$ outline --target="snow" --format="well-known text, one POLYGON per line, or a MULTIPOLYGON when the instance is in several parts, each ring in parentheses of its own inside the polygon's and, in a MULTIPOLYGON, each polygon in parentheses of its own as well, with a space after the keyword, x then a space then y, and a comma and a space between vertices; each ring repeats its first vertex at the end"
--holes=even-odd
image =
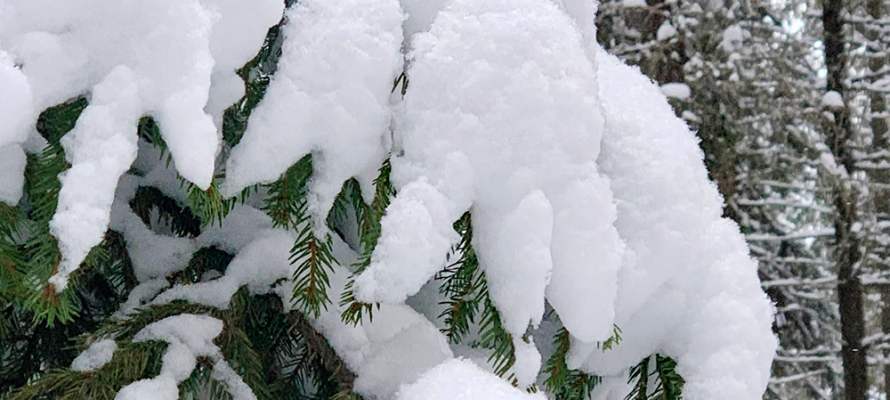
POLYGON ((91 344, 88 349, 83 352, 74 359, 71 365, 71 370, 80 372, 93 371, 100 368, 112 359, 114 353, 117 349, 117 343, 112 339, 102 339, 91 344))
POLYGON ((134 336, 133 342, 156 341, 164 341, 169 344, 162 358, 162 366, 159 375, 154 378, 139 380, 123 387, 116 396, 115 400, 173 400, 178 399, 178 384, 187 379, 196 365, 197 357, 202 356, 217 358, 221 357, 219 349, 211 341, 220 334, 223 328, 222 321, 203 315, 181 314, 166 318, 148 325, 134 336))
MULTIPOLYGON (((287 23, 283 29, 285 40, 278 68, 262 101, 252 113, 247 130, 227 161, 227 178, 222 190, 228 196, 237 194, 244 188, 255 183, 274 181, 293 164, 307 154, 313 154, 313 178, 310 184, 309 210, 314 220, 313 227, 317 234, 324 230, 324 221, 344 181, 357 176, 374 175, 385 157, 385 136, 390 124, 389 99, 394 79, 401 70, 403 63, 401 52, 403 14, 397 0, 347 0, 335 1, 309 0, 296 3, 287 13, 287 23)), ((371 190, 371 183, 362 182, 366 190, 371 190)))
POLYGON ((677 33, 677 29, 669 22, 665 21, 658 29, 656 33, 656 40, 661 41, 674 37, 677 33))
POLYGON ((665 96, 682 100, 688 99, 691 93, 689 86, 684 83, 667 83, 660 86, 661 91, 665 96))
POLYGON ((0 148, 0 201, 13 206, 17 204, 23 193, 24 177, 24 171, 27 159, 25 153, 19 144, 10 144, 0 148))
POLYGON ((228 392, 232 395, 232 400, 256 400, 257 398, 251 389, 231 367, 225 360, 220 359, 216 361, 212 370, 211 377, 216 380, 223 383, 226 387, 228 392))
POLYGON ((681 120, 677 119, 657 88, 634 67, 629 67, 603 51, 599 59, 601 92, 607 123, 599 165, 610 179, 618 208, 617 228, 627 244, 615 306, 615 322, 623 331, 621 344, 604 353, 594 346, 574 339, 569 361, 571 367, 580 367, 589 372, 606 376, 625 376, 629 367, 655 352, 671 356, 678 361, 678 371, 685 379, 684 397, 691 399, 759 399, 769 379, 771 360, 777 345, 771 330, 773 308, 760 286, 755 262, 749 258, 747 246, 736 225, 722 218, 722 201, 713 184, 708 181, 696 139, 681 120))
MULTIPOLYGON (((355 390, 370 399, 391 399, 401 384, 413 382, 424 371, 452 357, 445 338, 433 324, 422 315, 403 304, 384 305, 374 312, 373 320, 354 326, 341 321, 342 308, 334 300, 317 318, 310 319, 311 323, 327 340, 352 371, 356 372, 355 390)), ((177 285, 157 295, 150 303, 162 304, 177 300, 184 300, 224 309, 228 307, 232 295, 241 287, 246 285, 250 292, 255 294, 276 293, 288 309, 292 305, 293 283, 289 281, 278 282, 293 275, 295 266, 290 263, 289 256, 295 239, 293 232, 277 229, 259 232, 254 240, 239 250, 222 277, 215 280, 188 285, 177 285)), ((358 256, 338 237, 333 237, 333 253, 341 265, 352 265, 358 256)), ((333 273, 327 274, 331 285, 330 293, 341 294, 351 273, 345 268, 335 264, 333 273)))
POLYGON ((476 400, 542 400, 546 399, 543 393, 528 393, 521 389, 515 388, 505 381, 490 373, 483 370, 470 361, 462 359, 453 359, 435 367, 423 375, 417 382, 403 387, 396 396, 396 400, 451 400, 455 399, 476 400))
POLYGON ((647 7, 647 4, 645 0, 622 0, 620 4, 624 6, 625 7, 647 7))
POLYGON ((740 25, 732 25, 723 32, 721 42, 719 46, 721 48, 728 53, 733 53, 743 45, 746 32, 740 25))
POLYGON ((490 250, 478 254, 480 264, 485 266, 487 280, 498 283, 490 287, 489 293, 492 300, 500 310, 512 310, 502 315, 502 321, 508 332, 519 333, 516 337, 524 333, 530 323, 534 326, 540 324, 544 311, 545 290, 550 278, 553 261, 551 253, 552 228, 554 220, 552 206, 542 191, 536 190, 522 199, 516 209, 499 220, 473 220, 478 223, 474 230, 474 241, 487 244, 490 250), (529 232, 524 235, 517 235, 516 232, 529 232), (519 275, 523 279, 514 279, 519 275))
POLYGON ((835 108, 841 108, 846 107, 842 96, 839 92, 831 90, 826 92, 823 96, 821 102, 822 106, 826 107, 835 108))
POLYGON ((372 264, 356 281, 356 296, 363 301, 398 302, 415 293, 443 264, 454 238, 452 223, 472 207, 474 228, 474 247, 482 259, 492 293, 512 334, 522 337, 529 323, 540 322, 544 301, 541 289, 569 328, 589 341, 605 340, 611 332, 611 305, 614 299, 621 244, 613 226, 615 212, 607 182, 597 171, 595 163, 603 122, 598 107, 595 73, 586 43, 572 19, 548 0, 494 1, 454 0, 437 16, 429 32, 415 34, 408 72, 411 84, 397 115, 395 144, 405 155, 393 158, 393 180, 398 192, 382 221, 382 235, 372 257, 372 264), (518 245, 530 245, 527 260, 513 253, 518 245), (517 259, 529 279, 514 280, 517 259), (574 307, 578 299, 604 307, 574 307), (526 230, 504 234, 512 227, 521 227, 526 230))
POLYGON ((32 105, 32 95, 27 78, 20 69, 15 66, 9 55, 0 48, 0 88, 3 88, 4 97, 0 101, 0 129, 0 200, 10 205, 16 205, 22 195, 24 180, 25 154, 20 145, 27 140, 29 132, 29 123, 36 118, 32 105))
POLYGON ((139 380, 125 386, 117 393, 115 400, 175 400, 179 398, 178 384, 188 378, 196 366, 197 357, 207 357, 215 363, 211 376, 223 383, 235 400, 255 400, 256 398, 252 391, 223 359, 220 349, 213 343, 213 339, 221 334, 224 322, 206 315, 178 314, 150 324, 138 332, 133 339, 135 343, 149 341, 163 341, 169 344, 162 358, 162 366, 159 375, 154 378, 139 380))
MULTIPOLYGON (((261 233, 258 238, 240 250, 227 268, 226 274, 215 280, 188 285, 176 285, 157 296, 153 301, 154 304, 162 304, 177 300, 186 300, 227 310, 231 296, 242 286, 247 285, 253 294, 262 294, 268 292, 268 288, 278 279, 291 277, 293 269, 288 257, 295 241, 294 233, 277 229, 261 233)), ((289 297, 283 301, 290 302, 289 297)))
MULTIPOLYGON (((19 115, 2 128, 18 132, 37 120, 34 112, 89 92, 91 100, 73 131, 62 140, 72 168, 63 176, 58 213, 52 221, 52 232, 59 241, 63 259, 52 281, 58 291, 65 287, 68 275, 75 270, 91 248, 100 242, 109 222, 109 214, 117 181, 134 161, 136 148, 135 126, 139 117, 149 114, 156 118, 179 174, 202 188, 209 187, 219 146, 219 134, 213 120, 221 121, 222 110, 242 95, 244 88, 234 71, 253 56, 264 39, 266 30, 280 19, 283 6, 278 0, 189 0, 135 1, 89 0, 75 4, 61 0, 48 0, 37 3, 20 0, 4 1, 4 23, 0 25, 0 40, 9 53, 0 54, 0 83, 17 95, 0 107, 0 118, 6 120, 8 110, 16 110, 19 115), (20 71, 12 66, 10 60, 22 66, 20 71)), ((16 193, 7 188, 17 181, 1 179, 3 200, 10 203, 16 193)), ((4 130, 0 134, 0 148, 4 148, 9 134, 4 130)), ((4 169, 4 175, 17 171, 4 169)))

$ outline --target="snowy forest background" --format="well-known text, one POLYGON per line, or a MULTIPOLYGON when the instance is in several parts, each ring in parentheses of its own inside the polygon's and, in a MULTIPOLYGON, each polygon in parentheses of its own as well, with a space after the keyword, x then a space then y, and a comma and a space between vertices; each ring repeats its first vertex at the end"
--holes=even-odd
MULTIPOLYGON (((675 399, 682 397, 684 378, 674 359, 656 352, 637 362, 615 384, 572 363, 569 346, 586 327, 564 329, 549 302, 535 334, 513 329, 497 312, 512 313, 493 300, 473 249, 474 215, 459 213, 450 261, 423 290, 442 297, 417 295, 403 308, 378 309, 355 298, 356 275, 372 264, 371 252, 381 236, 381 217, 395 195, 389 158, 368 178, 349 171, 330 172, 348 179, 326 199, 306 201, 307 193, 324 193, 307 183, 325 159, 299 156, 270 177, 246 176, 223 197, 212 174, 175 157, 191 144, 174 143, 158 129, 164 122, 140 113, 142 105, 127 108, 112 94, 127 88, 126 72, 96 87, 89 99, 76 91, 40 104, 36 127, 44 141, 9 140, 25 150, 20 156, 0 141, 0 168, 24 167, 23 193, 0 192, 0 275, 0 399, 163 399, 170 398, 160 379, 138 388, 130 382, 159 375, 177 376, 174 396, 186 399, 345 399, 359 397, 355 392, 394 394, 397 374, 385 358, 349 359, 332 337, 333 323, 358 324, 378 310, 378 320, 425 338, 416 310, 424 310, 454 345, 470 342, 462 356, 477 359, 515 387, 561 399, 584 399, 596 385, 621 387, 608 398, 675 399), (101 117, 91 121, 80 115, 88 105, 106 103, 111 111, 135 117, 139 143, 137 164, 122 166, 126 176, 104 188, 103 181, 80 177, 115 196, 109 229, 81 263, 67 266, 49 230, 60 198, 59 174, 70 167, 63 136, 83 120, 102 130, 101 117), (268 228, 287 229, 296 234, 261 238, 268 249, 284 249, 302 272, 282 286, 280 277, 249 269, 220 284, 236 254, 249 253, 249 239, 232 232, 257 228, 269 217, 268 228), (195 326, 194 337, 178 338, 195 365, 186 372, 162 370, 165 345, 174 329, 160 322, 195 326), (218 281, 213 293, 188 293, 175 288, 218 281), (168 270, 146 272, 139 262, 170 262, 168 270), (535 364, 524 345, 537 345, 545 356, 535 364), (162 247, 133 245, 140 238, 162 247), (277 295, 294 298, 294 304, 282 304, 277 295), (273 287, 258 295, 251 285, 273 287), (337 263, 357 267, 349 271, 334 268, 337 263), (449 312, 432 311, 440 300, 449 312), (325 203, 331 212, 318 216, 325 203)), ((776 305, 773 330, 779 341, 764 399, 886 399, 890 384, 890 291, 890 112, 890 3, 886 0, 645 0, 605 1, 599 4, 595 19, 595 40, 609 53, 638 68, 660 87, 676 114, 697 135, 709 176, 724 199, 723 216, 737 223, 757 264, 761 287, 776 305)), ((208 103, 205 110, 217 113, 226 152, 250 134, 248 121, 281 63, 284 23, 281 5, 258 11, 249 7, 234 12, 263 14, 250 22, 260 30, 259 41, 234 44, 242 55, 216 59, 217 66, 237 68, 246 90, 224 104, 208 103)), ((10 17, 18 2, 0 0, 0 56, 18 28, 10 17)), ((373 351, 414 354, 438 362, 440 355, 423 347, 399 349, 399 339, 388 338, 373 351)), ((382 65, 388 91, 396 97, 409 93, 414 82, 409 75, 385 76, 392 66, 382 65)), ((617 323, 595 350, 609 353, 634 333, 617 323)), ((0 80, 0 103, 11 100, 16 82, 0 80)), ((402 399, 433 398, 434 383, 402 399)), ((558 306, 561 319, 569 320, 572 307, 558 306)), ((513 389, 486 381, 499 395, 513 389)), ((57 15, 63 26, 66 13, 83 14, 64 8, 57 15)), ((47 47, 45 36, 26 38, 47 47)), ((252 256, 262 261, 263 247, 252 256)), ((466 373, 457 366, 450 376, 466 373)), ((341 157, 367 157, 346 152, 341 157)))

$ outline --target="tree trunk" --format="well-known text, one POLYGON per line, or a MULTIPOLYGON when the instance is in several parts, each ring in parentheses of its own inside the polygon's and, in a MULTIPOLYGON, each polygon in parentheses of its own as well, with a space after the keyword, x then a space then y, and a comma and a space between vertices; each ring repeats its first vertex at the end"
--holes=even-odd
MULTIPOLYGON (((865 331, 863 312, 863 289, 858 275, 861 258, 859 241, 853 227, 857 217, 858 192, 855 183, 849 174, 853 171, 854 165, 852 150, 848 148, 852 132, 849 117, 849 110, 845 107, 834 112, 834 121, 828 132, 828 145, 839 165, 844 167, 845 171, 836 177, 834 186, 835 220, 834 218, 836 247, 834 254, 838 272, 838 295, 841 320, 842 354, 844 372, 845 396, 846 400, 865 400, 868 385, 866 360, 862 342, 865 331)), ((823 12, 824 37, 826 66, 828 70, 828 89, 844 94, 843 80, 846 67, 844 52, 842 9, 842 0, 826 0, 823 12)))
MULTIPOLYGON (((871 118, 870 125, 872 136, 872 151, 876 153, 887 149, 888 118, 885 114, 887 110, 885 93, 872 89, 869 93, 871 118)), ((874 187, 872 190, 874 194, 874 207, 877 223, 887 221, 890 216, 890 191, 885 187, 874 187)), ((883 303, 881 325, 882 334, 890 336, 890 285, 881 285, 881 296, 883 303)), ((883 0, 869 0, 866 7, 869 16, 875 20, 880 20, 885 14, 883 0)), ((871 181, 884 184, 890 183, 890 170, 884 169, 875 169, 869 175, 871 181)), ((882 31, 880 26, 867 24, 865 28, 865 35, 868 40, 880 42, 882 31)), ((876 73, 887 65, 887 56, 882 57, 870 57, 869 64, 869 69, 876 73)), ((875 248, 877 253, 883 264, 878 266, 879 269, 888 270, 887 259, 890 254, 887 248, 875 248)), ((885 364, 883 368, 884 372, 884 392, 890 391, 890 364, 885 364)), ((880 226, 874 235, 883 235, 886 228, 882 228, 880 226)), ((890 349, 885 349, 883 353, 885 359, 890 358, 890 349)), ((882 51, 882 49, 869 49, 873 51, 882 51)))
MULTIPOLYGON (((845 170, 835 174, 833 191, 835 211, 834 219, 836 247, 834 253, 838 276, 838 293, 841 322, 843 369, 844 367, 845 400, 865 400, 868 384, 866 356, 862 345, 865 329, 863 310, 863 290, 859 275, 861 261, 860 242, 853 228, 857 219, 858 187, 851 174, 855 167, 854 158, 850 143, 853 133, 849 118, 849 110, 846 106, 835 110, 833 123, 827 124, 827 143, 838 165, 845 170)), ((828 71, 827 90, 844 94, 844 79, 847 66, 844 52, 843 19, 843 0, 825 0, 823 11, 825 62, 828 71)))

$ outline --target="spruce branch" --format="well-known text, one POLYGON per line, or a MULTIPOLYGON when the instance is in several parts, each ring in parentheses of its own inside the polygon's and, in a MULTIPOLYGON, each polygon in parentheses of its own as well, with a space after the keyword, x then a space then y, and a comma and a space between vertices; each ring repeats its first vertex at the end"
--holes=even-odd
POLYGON ((435 279, 443 281, 439 289, 441 293, 447 296, 447 300, 442 303, 447 308, 438 316, 444 320, 446 327, 443 331, 452 343, 459 343, 470 330, 470 325, 474 322, 482 300, 480 296, 482 288, 486 283, 484 279, 484 274, 479 267, 478 259, 472 246, 472 228, 470 215, 468 211, 454 225, 455 230, 459 233, 461 239, 454 249, 454 253, 461 254, 459 259, 438 273, 435 279))
POLYGON ((352 197, 356 215, 359 221, 360 241, 362 248, 362 252, 357 262, 353 265, 354 271, 346 283, 344 291, 341 295, 340 306, 344 307, 341 317, 343 321, 347 323, 358 324, 366 313, 370 321, 373 317, 373 304, 359 302, 355 297, 354 290, 355 278, 365 270, 371 263, 371 257, 381 234, 381 227, 380 222, 395 194, 395 190, 390 179, 392 168, 388 157, 380 167, 378 176, 373 182, 375 189, 375 195, 370 205, 366 204, 362 199, 360 192, 352 197))
POLYGON ((570 335, 567 329, 563 327, 553 337, 554 352, 548 360, 543 372, 547 377, 544 383, 546 389, 558 399, 563 400, 583 400, 589 398, 591 391, 603 381, 600 376, 588 374, 576 369, 568 369, 566 358, 570 349, 570 335))
MULTIPOLYGON (((447 327, 444 332, 452 342, 457 343, 469 332, 470 325, 474 320, 480 306, 479 323, 480 334, 479 345, 493 351, 488 360, 497 375, 504 377, 516 361, 513 337, 504 327, 499 312, 490 297, 487 279, 484 272, 480 267, 472 243, 473 230, 471 213, 467 212, 453 225, 461 238, 455 250, 462 255, 457 261, 438 274, 438 278, 444 281, 439 290, 450 297, 443 304, 447 307, 440 317, 444 317, 447 327)), ((519 384, 512 374, 506 378, 515 385, 519 384)))
POLYGON ((624 400, 682 400, 682 391, 685 381, 676 371, 676 361, 669 357, 654 354, 641 360, 638 364, 631 368, 628 383, 635 383, 632 390, 624 400))
POLYGON ((338 262, 331 253, 332 241, 329 234, 324 241, 320 239, 314 234, 305 214, 301 218, 303 227, 290 253, 290 264, 298 264, 292 279, 294 283, 294 300, 298 308, 308 314, 318 317, 322 308, 327 309, 327 305, 332 303, 326 291, 331 286, 327 275, 333 272, 333 266, 338 262))
POLYGON ((174 199, 166 195, 157 188, 149 186, 139 186, 136 191, 135 195, 129 204, 132 211, 148 226, 152 226, 152 211, 157 210, 157 221, 169 225, 173 234, 182 237, 188 236, 195 237, 201 234, 201 220, 192 213, 190 209, 182 206, 174 199))

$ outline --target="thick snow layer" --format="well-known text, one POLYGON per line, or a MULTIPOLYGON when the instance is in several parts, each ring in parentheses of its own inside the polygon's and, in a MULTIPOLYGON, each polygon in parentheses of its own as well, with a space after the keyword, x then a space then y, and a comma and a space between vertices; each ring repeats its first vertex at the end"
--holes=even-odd
MULTIPOLYGON (((363 301, 399 302, 415 292, 442 266, 454 238, 452 223, 472 207, 475 247, 488 277, 492 295, 510 332, 519 337, 542 317, 545 294, 571 331, 591 342, 606 339, 611 332, 613 303, 622 245, 613 226, 615 212, 607 182, 599 174, 595 165, 603 123, 598 107, 595 73, 590 55, 574 20, 548 0, 455 0, 437 16, 429 32, 415 34, 408 73, 410 84, 397 122, 396 145, 405 155, 393 159, 393 180, 399 192, 382 220, 383 231, 368 268, 356 281, 356 295, 363 301), (575 307, 580 302, 604 305, 600 307, 575 307)), ((582 22, 585 8, 573 8, 582 22)))
POLYGON ((668 97, 675 98, 681 100, 685 100, 691 95, 691 91, 688 85, 684 83, 666 83, 661 86, 660 89, 663 94, 668 97))
POLYGON ((141 115, 152 114, 158 122, 177 169, 182 176, 204 189, 211 183, 220 137, 209 111, 220 122, 222 110, 242 95, 244 88, 234 71, 253 56, 262 43, 267 29, 280 19, 283 4, 276 0, 165 0, 148 2, 132 0, 89 0, 75 4, 62 0, 7 0, 2 3, 3 20, 0 24, 0 40, 10 53, 9 58, 0 53, 0 84, 18 94, 13 100, 24 104, 0 104, 0 118, 5 121, 0 131, 0 149, 8 136, 6 130, 22 131, 20 121, 13 117, 7 125, 6 112, 17 107, 26 126, 35 122, 35 111, 91 91, 91 101, 74 128, 62 141, 72 168, 63 176, 58 211, 51 224, 53 233, 59 241, 62 258, 58 274, 51 280, 60 291, 66 284, 68 274, 75 270, 91 248, 100 242, 107 226, 116 183, 133 162, 136 150, 136 122, 141 115), (22 65, 21 72, 26 77, 25 86, 10 65, 10 59, 22 65))
POLYGON ((396 400, 453 400, 457 399, 468 400, 542 400, 547 399, 543 393, 528 393, 521 389, 516 388, 494 374, 485 371, 472 362, 464 359, 453 359, 437 366, 426 373, 415 383, 402 387, 397 396, 396 400))
POLYGON ((773 308, 759 285, 756 263, 750 259, 745 242, 736 225, 722 218, 722 201, 713 184, 708 181, 696 139, 681 120, 677 119, 657 87, 635 69, 603 51, 599 56, 599 80, 606 118, 606 129, 599 166, 610 179, 618 208, 617 227, 627 246, 619 278, 615 322, 623 331, 621 344, 606 352, 574 340, 569 363, 592 373, 608 376, 626 376, 626 369, 655 352, 669 355, 678 361, 678 371, 685 379, 684 397, 691 399, 759 399, 769 379, 771 361, 777 344, 771 330, 773 308))
POLYGON ((324 221, 345 180, 357 176, 374 175, 386 154, 385 145, 391 117, 389 102, 393 81, 404 64, 401 53, 403 13, 397 0, 308 0, 297 2, 287 13, 287 23, 283 29, 285 40, 277 70, 262 101, 252 113, 247 130, 238 146, 234 148, 227 164, 227 178, 222 191, 233 196, 249 185, 276 180, 285 170, 308 153, 313 155, 314 176, 311 182, 309 204, 316 230, 324 228, 324 221))
POLYGON ((117 343, 112 339, 103 339, 91 344, 89 348, 76 357, 71 364, 71 370, 76 371, 92 371, 100 368, 112 359, 114 353, 117 349, 117 343))

